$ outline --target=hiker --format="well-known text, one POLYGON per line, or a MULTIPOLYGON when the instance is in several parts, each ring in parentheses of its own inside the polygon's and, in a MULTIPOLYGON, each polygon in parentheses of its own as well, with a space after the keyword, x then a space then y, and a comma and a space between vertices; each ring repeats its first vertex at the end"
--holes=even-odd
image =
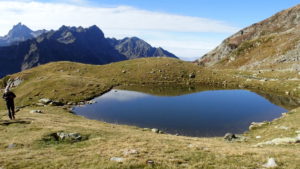
POLYGON ((11 120, 15 119, 15 113, 14 98, 17 96, 14 93, 9 90, 9 88, 8 86, 5 90, 4 94, 3 95, 3 99, 5 99, 7 108, 8 110, 8 115, 11 120))

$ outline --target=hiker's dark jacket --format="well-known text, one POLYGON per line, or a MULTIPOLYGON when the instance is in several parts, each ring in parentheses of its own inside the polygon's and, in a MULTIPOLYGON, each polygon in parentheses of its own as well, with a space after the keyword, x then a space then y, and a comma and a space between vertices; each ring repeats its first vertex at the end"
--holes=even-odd
POLYGON ((3 99, 5 99, 7 103, 13 103, 14 102, 14 98, 17 96, 12 92, 10 91, 3 94, 3 99))

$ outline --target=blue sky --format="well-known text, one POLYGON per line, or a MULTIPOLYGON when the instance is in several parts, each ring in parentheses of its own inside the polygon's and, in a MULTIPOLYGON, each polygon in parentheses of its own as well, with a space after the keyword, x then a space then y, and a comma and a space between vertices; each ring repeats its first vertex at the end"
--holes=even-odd
POLYGON ((185 60, 193 60, 200 57, 207 52, 211 50, 219 44, 226 38, 240 29, 267 18, 280 11, 299 4, 300 0, 206 0, 97 0, 0 0, 0 35, 6 34, 11 27, 20 21, 34 30, 41 29, 57 29, 62 25, 87 27, 95 24, 101 28, 107 37, 112 37, 121 38, 133 36, 137 36, 157 47, 161 46, 185 60))
POLYGON ((177 14, 184 15, 201 17, 208 18, 225 21, 232 24, 240 27, 244 27, 267 18, 276 13, 282 10, 289 8, 298 4, 300 4, 300 0, 101 0, 99 1, 95 0, 91 0, 90 3, 97 5, 105 5, 110 6, 127 5, 143 9, 177 14))

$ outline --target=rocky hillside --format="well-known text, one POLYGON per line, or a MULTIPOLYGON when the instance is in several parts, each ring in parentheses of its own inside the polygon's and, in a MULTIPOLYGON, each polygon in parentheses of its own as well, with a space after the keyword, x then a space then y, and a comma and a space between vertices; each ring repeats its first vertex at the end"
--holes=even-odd
POLYGON ((112 38, 113 39, 108 39, 110 42, 112 46, 122 54, 128 58, 128 59, 132 59, 144 57, 168 57, 177 58, 175 55, 159 47, 160 48, 155 48, 143 40, 136 37, 131 37, 133 38, 126 38, 119 40, 112 38))
POLYGON ((224 40, 221 45, 220 45, 212 51, 208 53, 198 60, 196 62, 201 65, 218 67, 223 68, 255 69, 259 69, 293 70, 300 71, 300 5, 294 7, 278 13, 267 19, 243 29, 230 37, 224 40))
POLYGON ((0 37, 0 46, 7 46, 11 45, 28 40, 28 39, 32 39, 46 32, 46 30, 43 30, 33 31, 25 25, 18 23, 18 24, 13 26, 13 27, 8 33, 8 34, 3 37, 0 37))

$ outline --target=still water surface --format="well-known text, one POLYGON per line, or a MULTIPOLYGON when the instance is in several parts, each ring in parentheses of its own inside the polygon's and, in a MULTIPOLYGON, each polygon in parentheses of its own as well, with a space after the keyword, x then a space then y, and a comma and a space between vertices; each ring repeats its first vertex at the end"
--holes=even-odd
POLYGON ((144 128, 157 128, 168 133, 199 137, 206 136, 223 136, 226 132, 238 133, 242 133, 247 130, 251 122, 259 122, 267 120, 270 121, 282 115, 280 114, 287 111, 287 110, 272 103, 263 97, 253 92, 245 90, 215 90, 192 93, 176 96, 157 96, 135 91, 121 90, 115 89, 95 99, 96 103, 79 107, 74 107, 73 112, 86 118, 99 120, 111 123, 124 124, 138 126, 144 128))

